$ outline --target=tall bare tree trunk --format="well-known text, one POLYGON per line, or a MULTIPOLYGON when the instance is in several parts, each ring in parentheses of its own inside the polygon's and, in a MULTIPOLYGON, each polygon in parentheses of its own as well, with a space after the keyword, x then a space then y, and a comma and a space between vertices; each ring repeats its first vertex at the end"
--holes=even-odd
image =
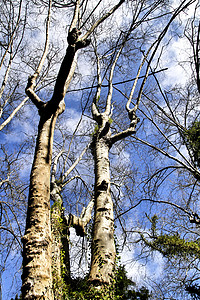
POLYGON ((51 99, 45 103, 35 94, 34 90, 36 78, 36 74, 30 77, 26 89, 26 93, 38 109, 40 115, 40 119, 34 160, 31 173, 30 182, 28 207, 26 229, 23 239, 23 255, 22 296, 24 300, 29 299, 46 299, 50 300, 54 298, 52 291, 51 260, 51 237, 50 214, 50 175, 54 130, 57 117, 64 111, 65 107, 64 98, 70 82, 73 76, 76 66, 76 51, 89 45, 90 40, 80 40, 77 28, 72 28, 68 35, 68 44, 66 54, 63 60, 57 77, 53 94, 51 99))
POLYGON ((92 256, 92 260, 89 280, 96 286, 108 285, 112 283, 115 260, 116 254, 114 238, 114 230, 113 209, 113 205, 111 197, 110 182, 109 157, 109 145, 108 141, 105 136, 101 138, 97 135, 94 140, 94 144, 93 153, 95 164, 95 211, 94 222, 93 237, 92 256))
POLYGON ((52 151, 54 127, 59 111, 52 115, 49 115, 48 111, 44 110, 43 114, 40 121, 38 129, 38 136, 36 145, 34 161, 32 166, 29 195, 26 227, 26 231, 23 240, 24 247, 23 248, 23 273, 22 278, 23 282, 22 291, 22 295, 23 299, 53 299, 51 287, 52 283, 51 272, 51 239, 50 216, 50 174, 52 151))
POLYGON ((37 108, 41 117, 38 130, 38 135, 34 160, 31 173, 29 195, 26 229, 23 239, 23 273, 22 278, 23 282, 22 289, 22 296, 24 300, 31 299, 39 299, 50 300, 54 299, 52 288, 51 261, 51 252, 52 248, 50 218, 50 173, 52 153, 54 126, 58 115, 64 111, 64 98, 69 85, 74 73, 76 65, 76 54, 77 50, 86 47, 90 44, 89 36, 95 29, 100 24, 118 9, 122 5, 125 0, 121 0, 106 13, 95 22, 82 38, 80 31, 76 28, 79 17, 79 12, 80 0, 74 1, 74 13, 69 31, 67 40, 69 44, 67 48, 66 54, 62 62, 56 81, 52 97, 49 101, 45 103, 38 97, 34 91, 36 84, 36 80, 38 76, 38 71, 33 74, 29 79, 26 89, 26 93, 37 108))

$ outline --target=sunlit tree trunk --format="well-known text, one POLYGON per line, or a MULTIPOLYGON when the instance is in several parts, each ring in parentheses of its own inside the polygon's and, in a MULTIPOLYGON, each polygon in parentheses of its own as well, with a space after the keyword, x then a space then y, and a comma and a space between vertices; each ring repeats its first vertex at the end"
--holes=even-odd
MULTIPOLYGON (((56 81, 52 97, 48 102, 44 102, 35 94, 36 80, 39 74, 38 69, 29 79, 26 89, 26 93, 38 110, 40 118, 37 141, 34 160, 31 173, 29 195, 26 229, 23 239, 23 252, 22 297, 24 300, 29 299, 54 299, 52 288, 51 261, 51 251, 52 247, 50 219, 50 174, 54 129, 56 120, 59 114, 63 112, 64 108, 64 98, 70 82, 74 74, 76 65, 76 51, 89 45, 90 41, 88 38, 95 29, 100 24, 118 9, 122 5, 125 0, 121 0, 94 23, 84 36, 80 37, 81 33, 76 26, 79 19, 80 0, 74 1, 74 14, 72 20, 67 39, 68 43, 66 54, 62 62, 56 81)), ((46 58, 43 56, 41 60, 42 61, 46 58)))
POLYGON ((98 134, 94 140, 94 144, 93 153, 95 164, 95 211, 94 222, 93 237, 92 256, 92 260, 89 280, 91 281, 93 285, 111 284, 113 277, 113 272, 115 264, 116 250, 115 251, 114 232, 113 207, 111 196, 110 183, 109 156, 109 145, 108 141, 105 136, 101 138, 98 134))
POLYGON ((52 113, 48 118, 48 111, 45 110, 41 118, 38 129, 38 135, 34 160, 31 173, 28 207, 26 226, 26 231, 23 240, 24 247, 23 248, 23 273, 22 278, 23 282, 22 291, 22 295, 23 299, 53 299, 51 287, 52 283, 51 272, 51 239, 50 216, 50 174, 52 151, 54 127, 59 111, 52 115, 52 113))

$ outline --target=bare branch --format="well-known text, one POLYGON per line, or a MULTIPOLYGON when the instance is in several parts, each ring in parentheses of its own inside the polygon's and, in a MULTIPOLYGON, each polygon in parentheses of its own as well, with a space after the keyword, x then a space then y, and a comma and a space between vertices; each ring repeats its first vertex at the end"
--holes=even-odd
POLYGON ((79 156, 71 166, 65 173, 62 177, 62 182, 63 182, 65 181, 67 177, 78 164, 82 158, 83 156, 86 152, 90 146, 90 143, 88 143, 88 144, 83 150, 79 156))
POLYGON ((96 29, 94 28, 97 28, 99 24, 100 24, 111 15, 126 1, 124 0, 120 0, 117 5, 116 5, 108 12, 100 18, 99 18, 97 22, 92 25, 92 26, 87 32, 81 39, 82 40, 86 40, 91 33, 96 29))
POLYGON ((115 219, 117 219, 121 217, 123 215, 127 213, 138 206, 139 205, 144 201, 149 201, 153 203, 166 204, 170 205, 176 208, 181 210, 182 211, 187 215, 188 215, 190 219, 191 215, 191 212, 183 208, 183 207, 171 202, 163 200, 157 200, 145 198, 140 200, 139 199, 138 203, 131 207, 125 211, 117 215, 115 219))
POLYGON ((25 97, 23 101, 22 99, 22 101, 13 111, 10 115, 0 126, 0 131, 10 122, 18 111, 22 108, 29 98, 30 97, 26 97, 26 99, 25 97))
POLYGON ((19 25, 20 21, 22 6, 22 4, 23 0, 20 0, 19 6, 18 15, 15 27, 14 27, 13 31, 9 40, 9 45, 8 43, 7 48, 1 60, 0 65, 0 69, 1 69, 6 56, 9 50, 9 49, 13 42, 14 35, 19 25))
POLYGON ((74 8, 74 13, 71 24, 69 30, 70 33, 75 27, 76 29, 76 27, 78 20, 79 12, 80 0, 76 0, 75 9, 74 8))
POLYGON ((135 132, 135 127, 129 127, 129 128, 123 131, 112 136, 111 135, 110 142, 110 146, 111 146, 115 143, 129 136, 133 135, 136 131, 135 132))
POLYGON ((36 106, 39 109, 37 110, 41 109, 44 104, 44 102, 38 97, 34 91, 36 84, 36 80, 38 77, 44 64, 48 51, 49 43, 49 34, 50 18, 51 12, 52 0, 49 0, 49 5, 47 18, 46 25, 46 36, 44 50, 40 61, 36 70, 33 75, 29 77, 27 86, 25 90, 25 91, 27 95, 36 106))
POLYGON ((94 120, 96 120, 97 121, 100 115, 100 114, 97 107, 97 103, 99 100, 100 99, 101 87, 102 84, 101 79, 100 64, 100 60, 98 55, 97 52, 96 46, 95 45, 94 50, 96 56, 97 62, 97 75, 98 83, 96 91, 96 94, 93 100, 92 107, 92 113, 94 120))
POLYGON ((63 153, 63 151, 64 153, 63 148, 57 155, 54 160, 51 173, 51 183, 55 183, 56 177, 55 179, 56 174, 58 161, 60 157, 63 153))
POLYGON ((15 238, 18 243, 21 249, 22 247, 22 245, 19 239, 14 232, 14 231, 6 227, 0 226, 0 229, 3 230, 7 231, 13 235, 14 238, 14 240, 15 238))
POLYGON ((131 137, 146 145, 159 152, 165 156, 177 162, 190 172, 193 174, 197 174, 194 176, 199 176, 200 179, 200 172, 191 165, 188 165, 184 163, 184 162, 180 160, 176 157, 171 155, 167 152, 146 141, 143 140, 135 136, 133 136, 131 137))

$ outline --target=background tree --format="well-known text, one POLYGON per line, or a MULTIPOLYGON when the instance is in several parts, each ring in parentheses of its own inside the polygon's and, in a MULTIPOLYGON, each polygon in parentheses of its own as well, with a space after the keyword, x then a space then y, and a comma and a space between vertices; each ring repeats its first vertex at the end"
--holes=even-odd
MULTIPOLYGON (((199 49, 199 24, 196 19, 199 7, 197 3, 194 9, 195 18, 190 19, 186 24, 186 30, 185 32, 192 42, 192 49, 188 43, 188 69, 184 60, 184 67, 189 71, 189 63, 192 68, 189 81, 181 85, 177 85, 171 89, 163 83, 159 76, 155 75, 154 89, 149 89, 143 93, 143 98, 140 117, 144 134, 143 137, 134 136, 134 139, 146 146, 150 147, 149 149, 144 147, 140 144, 143 153, 146 153, 145 158, 149 157, 144 176, 144 198, 140 198, 136 204, 132 206, 133 209, 145 203, 146 203, 146 213, 150 209, 146 219, 146 232, 144 238, 144 225, 142 225, 140 230, 141 238, 150 249, 154 251, 154 255, 158 255, 158 250, 163 256, 163 261, 166 275, 158 282, 152 282, 157 297, 180 297, 180 293, 182 298, 189 297, 185 291, 191 292, 194 297, 198 297, 199 260, 198 249, 199 245, 198 241, 199 237, 198 228, 199 219, 198 212, 199 182, 198 149, 198 97, 198 69, 197 60, 199 49)), ((130 235, 134 235, 136 231, 132 227, 130 235)), ((145 257, 145 248, 142 247, 142 256, 145 257)), ((145 225, 145 216, 143 222, 145 225)), ((132 212, 128 208, 127 211, 132 212)))

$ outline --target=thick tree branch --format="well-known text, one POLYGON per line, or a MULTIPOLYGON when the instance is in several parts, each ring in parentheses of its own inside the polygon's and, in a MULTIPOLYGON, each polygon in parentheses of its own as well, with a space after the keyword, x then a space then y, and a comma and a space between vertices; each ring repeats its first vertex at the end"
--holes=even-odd
POLYGON ((35 73, 34 75, 29 77, 28 79, 28 83, 26 88, 25 91, 27 95, 31 100, 33 103, 37 108, 39 110, 44 106, 44 102, 40 99, 34 91, 35 86, 35 82, 36 78, 35 73))
POLYGON ((94 199, 92 199, 88 204, 86 208, 84 207, 81 213, 80 217, 74 216, 76 215, 70 214, 70 215, 65 217, 66 221, 68 225, 68 226, 73 227, 75 228, 77 236, 81 236, 82 237, 86 234, 85 229, 85 227, 89 222, 91 220, 92 212, 94 205, 94 199))
POLYGON ((70 33, 74 28, 76 28, 78 20, 79 11, 80 5, 80 0, 76 0, 75 9, 74 8, 74 13, 71 24, 69 30, 70 33))
POLYGON ((111 137, 109 141, 110 141, 110 146, 111 146, 115 143, 129 136, 133 135, 136 131, 135 132, 135 127, 129 127, 129 128, 123 131, 112 136, 111 137))

